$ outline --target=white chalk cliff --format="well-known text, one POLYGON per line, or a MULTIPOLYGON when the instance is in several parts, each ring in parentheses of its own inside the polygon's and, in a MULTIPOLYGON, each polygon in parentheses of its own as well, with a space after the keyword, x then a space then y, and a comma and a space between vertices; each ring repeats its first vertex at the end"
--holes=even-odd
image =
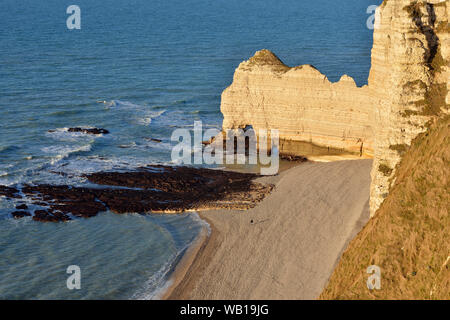
POLYGON ((258 52, 249 60, 240 64, 235 73, 232 85, 223 92, 221 110, 224 116, 223 129, 243 128, 247 125, 252 125, 255 130, 262 129, 279 129, 280 140, 310 142, 319 146, 348 150, 359 154, 362 148, 364 153, 373 154, 373 138, 370 100, 368 87, 358 88, 352 78, 344 75, 339 82, 332 83, 322 74, 312 66, 308 65, 290 68, 282 62, 271 52, 266 49, 258 52))
POLYGON ((250 125, 255 129, 278 129, 280 134, 280 149, 282 153, 299 154, 303 153, 291 147, 294 142, 307 142, 319 147, 366 156, 373 156, 371 195, 371 214, 375 213, 387 195, 392 184, 396 166, 413 139, 427 128, 427 122, 449 112, 450 97, 449 92, 449 63, 450 59, 449 16, 449 0, 385 0, 378 9, 372 54, 372 63, 368 86, 357 87, 353 79, 345 75, 337 83, 332 83, 313 66, 307 65, 291 68, 285 65, 281 60, 268 50, 259 51, 249 60, 241 63, 236 70, 232 84, 222 94, 221 110, 224 116, 223 129, 243 128, 250 125))

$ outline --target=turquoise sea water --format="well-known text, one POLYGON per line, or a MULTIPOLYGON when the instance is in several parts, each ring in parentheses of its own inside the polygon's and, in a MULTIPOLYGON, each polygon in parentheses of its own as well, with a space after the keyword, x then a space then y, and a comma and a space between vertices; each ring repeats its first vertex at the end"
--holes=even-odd
MULTIPOLYGON (((271 49, 288 65, 313 64, 332 81, 337 81, 343 73, 354 77, 358 85, 366 84, 370 65, 371 31, 366 28, 367 6, 382 2, 378 0, 312 1, 288 0, 214 0, 133 0, 129 1, 1 0, 0 5, 0 184, 11 185, 24 183, 83 184, 82 173, 104 170, 130 169, 142 164, 170 162, 171 134, 175 128, 190 128, 195 120, 202 120, 206 128, 220 128, 222 119, 219 109, 221 92, 231 83, 234 70, 239 63, 263 48, 271 49), (66 7, 76 3, 81 9, 81 30, 68 30, 66 26, 66 7), (111 135, 93 136, 65 132, 67 127, 96 127, 109 129, 111 135), (162 139, 161 143, 152 142, 150 138, 162 139), (69 174, 63 177, 53 171, 69 174)), ((64 224, 40 224, 27 218, 17 222, 9 216, 15 204, 0 198, 0 298, 53 299, 108 299, 151 298, 165 282, 174 262, 197 235, 202 224, 194 215, 167 216, 130 214, 121 216, 106 212, 92 219, 74 221, 64 224), (73 264, 79 265, 82 272, 82 289, 70 291, 66 286, 66 267, 73 264)))

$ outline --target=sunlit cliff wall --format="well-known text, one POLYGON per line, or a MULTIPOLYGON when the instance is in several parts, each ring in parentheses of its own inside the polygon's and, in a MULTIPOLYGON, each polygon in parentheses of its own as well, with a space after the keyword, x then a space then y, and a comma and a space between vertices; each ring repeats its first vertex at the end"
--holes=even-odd
POLYGON ((449 15, 449 1, 385 0, 378 10, 375 26, 371 68, 368 86, 357 87, 353 79, 345 75, 337 83, 332 83, 314 67, 307 65, 291 68, 287 66, 268 50, 259 51, 249 60, 241 63, 236 70, 232 84, 222 94, 221 110, 224 116, 223 129, 242 128, 250 124, 255 129, 276 129, 280 130, 281 152, 293 153, 292 149, 283 151, 283 141, 302 141, 326 148, 332 148, 351 153, 374 157, 371 191, 371 214, 374 214, 388 194, 397 165, 415 137, 427 129, 428 122, 434 117, 439 117, 449 112, 449 76, 450 44, 448 19, 449 15))

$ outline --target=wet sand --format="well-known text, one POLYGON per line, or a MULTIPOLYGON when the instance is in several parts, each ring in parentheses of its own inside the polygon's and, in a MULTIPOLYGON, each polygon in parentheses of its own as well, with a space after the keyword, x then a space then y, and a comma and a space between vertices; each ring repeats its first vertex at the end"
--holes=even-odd
POLYGON ((282 172, 279 176, 258 178, 259 182, 276 184, 274 191, 256 207, 247 211, 229 210, 213 210, 200 213, 201 218, 207 221, 211 227, 211 233, 209 237, 202 235, 197 244, 183 259, 173 276, 173 285, 162 298, 169 299, 316 299, 324 288, 340 256, 350 240, 358 233, 369 218, 369 193, 371 160, 350 160, 331 162, 306 162, 282 172))

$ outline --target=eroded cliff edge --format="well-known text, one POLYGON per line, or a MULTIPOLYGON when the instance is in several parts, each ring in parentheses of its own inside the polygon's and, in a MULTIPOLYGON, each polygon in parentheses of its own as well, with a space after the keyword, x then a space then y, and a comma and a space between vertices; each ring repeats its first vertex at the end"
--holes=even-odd
POLYGON ((395 181, 394 177, 396 168, 404 153, 410 146, 413 139, 420 133, 426 130, 431 119, 435 117, 441 117, 449 112, 450 97, 448 93, 449 85, 448 81, 449 77, 450 45, 448 17, 449 13, 448 1, 437 0, 433 1, 385 0, 380 7, 380 22, 374 33, 374 42, 372 52, 372 64, 369 79, 369 90, 373 102, 375 142, 374 164, 372 169, 371 200, 371 210, 372 216, 387 196, 392 185, 395 181))
POLYGON ((221 110, 224 116, 223 129, 243 128, 250 125, 255 129, 278 129, 280 133, 280 152, 294 154, 303 152, 292 147, 293 142, 308 142, 319 147, 330 148, 364 156, 373 156, 371 195, 371 216, 375 213, 388 194, 391 186, 395 181, 394 176, 397 165, 415 137, 426 129, 432 119, 449 113, 449 76, 450 44, 448 19, 449 15, 448 1, 385 0, 378 10, 371 58, 372 62, 368 86, 357 87, 353 79, 345 75, 337 83, 332 83, 313 66, 307 65, 290 68, 271 52, 267 50, 258 51, 251 59, 240 64, 235 73, 232 85, 223 92, 221 110))

